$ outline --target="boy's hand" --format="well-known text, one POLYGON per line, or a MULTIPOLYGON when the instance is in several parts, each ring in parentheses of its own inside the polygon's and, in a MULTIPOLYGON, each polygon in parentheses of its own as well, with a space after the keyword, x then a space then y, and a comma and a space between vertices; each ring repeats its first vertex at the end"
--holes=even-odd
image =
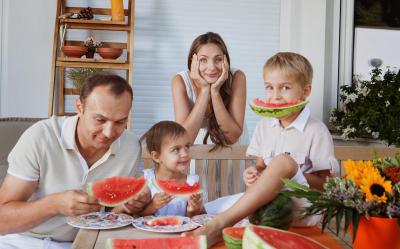
POLYGON ((246 186, 248 187, 254 183, 258 178, 260 175, 260 173, 255 166, 251 166, 247 168, 246 168, 243 173, 243 179, 246 186))
POLYGON ((210 86, 201 76, 199 72, 199 63, 198 59, 197 54, 194 54, 192 58, 191 66, 189 74, 192 79, 198 82, 199 82, 201 88, 210 88, 210 86))
POLYGON ((163 207, 169 203, 169 202, 175 197, 171 195, 163 192, 161 193, 156 193, 153 198, 150 204, 156 210, 157 210, 163 207))
POLYGON ((187 211, 188 216, 190 216, 201 213, 203 210, 202 194, 201 193, 199 194, 192 194, 189 198, 188 200, 187 211))

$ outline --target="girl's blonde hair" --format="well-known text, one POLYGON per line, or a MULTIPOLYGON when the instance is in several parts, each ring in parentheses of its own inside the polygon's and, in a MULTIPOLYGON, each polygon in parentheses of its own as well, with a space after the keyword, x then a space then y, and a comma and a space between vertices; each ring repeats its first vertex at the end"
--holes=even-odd
POLYGON ((285 74, 286 76, 293 77, 296 82, 304 85, 312 83, 313 71, 312 67, 309 61, 303 56, 299 54, 291 52, 279 52, 268 59, 264 65, 263 70, 263 77, 269 71, 275 70, 279 70, 285 74))
POLYGON ((160 121, 152 126, 140 139, 140 141, 141 141, 145 140, 148 152, 150 153, 153 151, 158 152, 156 153, 161 153, 161 147, 162 143, 165 138, 176 138, 182 136, 186 134, 186 132, 185 128, 178 123, 177 123, 173 121, 160 121))

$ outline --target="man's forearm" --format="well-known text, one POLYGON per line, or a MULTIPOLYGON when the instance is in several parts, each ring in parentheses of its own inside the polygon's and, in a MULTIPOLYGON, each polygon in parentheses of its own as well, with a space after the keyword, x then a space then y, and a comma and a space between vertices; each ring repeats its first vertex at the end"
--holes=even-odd
POLYGON ((41 199, 33 201, 11 201, 0 206, 0 234, 17 233, 26 231, 44 222, 57 214, 55 206, 51 196, 48 196, 41 199))

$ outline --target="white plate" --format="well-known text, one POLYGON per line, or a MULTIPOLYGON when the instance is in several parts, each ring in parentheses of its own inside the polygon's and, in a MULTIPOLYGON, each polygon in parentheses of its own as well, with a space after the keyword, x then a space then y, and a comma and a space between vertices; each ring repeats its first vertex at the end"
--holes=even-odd
POLYGON ((67 217, 67 223, 73 227, 89 229, 110 229, 117 228, 129 225, 132 223, 133 219, 132 217, 126 214, 115 213, 109 212, 95 212, 91 213, 73 217, 67 217))
POLYGON ((134 220, 132 223, 133 226, 139 229, 146 231, 162 233, 178 233, 192 230, 198 227, 198 224, 192 222, 190 218, 181 216, 175 216, 183 220, 183 224, 181 225, 167 226, 148 226, 146 222, 157 217, 153 216, 145 216, 134 220))
MULTIPOLYGON (((202 215, 197 215, 192 217, 192 221, 200 226, 204 226, 206 224, 217 215, 209 214, 200 214, 202 215)), ((239 227, 246 226, 250 224, 249 220, 246 218, 233 225, 235 226, 233 227, 239 227)))

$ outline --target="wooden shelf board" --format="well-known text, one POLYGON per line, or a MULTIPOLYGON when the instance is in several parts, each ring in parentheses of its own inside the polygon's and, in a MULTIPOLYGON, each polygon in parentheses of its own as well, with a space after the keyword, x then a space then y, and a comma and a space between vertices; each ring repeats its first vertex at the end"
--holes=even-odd
POLYGON ((80 89, 70 88, 64 88, 64 95, 80 95, 80 89))
POLYGON ((128 64, 130 63, 108 63, 88 62, 84 62, 78 61, 80 62, 70 61, 57 61, 56 63, 56 67, 73 68, 97 68, 110 69, 125 70, 129 70, 130 65, 128 64))
POLYGON ((78 23, 67 23, 67 28, 70 29, 80 29, 99 30, 106 30, 121 31, 125 31, 129 32, 131 30, 130 29, 129 25, 118 25, 114 24, 94 23, 84 23, 80 22, 78 23))
POLYGON ((61 22, 64 23, 71 23, 90 24, 94 24, 111 25, 128 25, 127 21, 114 21, 108 20, 92 19, 88 20, 84 19, 76 19, 64 18, 66 19, 61 19, 61 22))
POLYGON ((119 64, 123 64, 128 62, 125 60, 111 59, 93 58, 80 58, 64 57, 60 57, 59 56, 58 61, 69 62, 81 62, 85 63, 89 62, 96 63, 104 63, 119 64))

